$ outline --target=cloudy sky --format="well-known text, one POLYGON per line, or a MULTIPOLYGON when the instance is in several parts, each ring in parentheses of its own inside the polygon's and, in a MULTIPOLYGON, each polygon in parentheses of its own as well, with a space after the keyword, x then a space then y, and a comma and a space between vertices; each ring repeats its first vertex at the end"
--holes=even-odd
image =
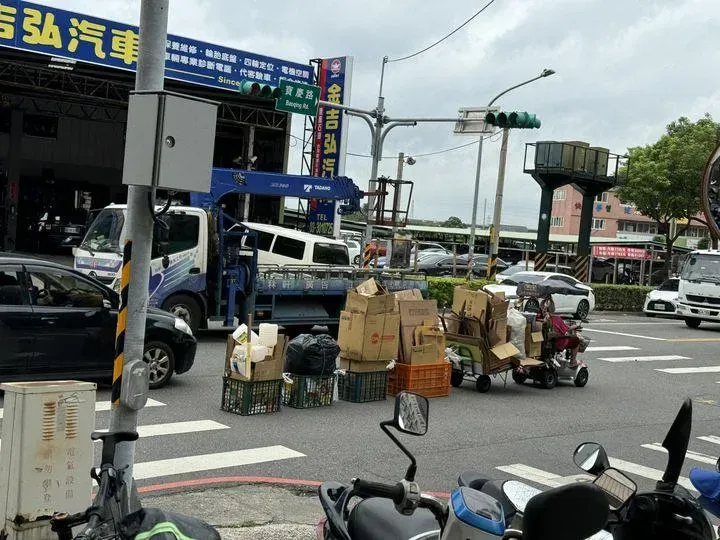
MULTIPOLYGON (((384 90, 388 117, 455 116, 461 106, 482 106, 502 90, 552 67, 557 74, 512 92, 498 102, 504 109, 534 111, 542 121, 541 130, 518 130, 511 132, 502 223, 536 226, 540 190, 523 169, 524 143, 540 140, 579 140, 623 154, 627 147, 656 141, 669 121, 683 115, 695 119, 707 112, 720 119, 720 37, 720 13, 714 0, 497 0, 481 15, 448 40, 418 57, 388 65, 384 90)), ((351 105, 370 110, 376 105, 381 59, 386 55, 393 59, 417 52, 455 28, 485 4, 488 0, 443 2, 420 0, 273 1, 217 0, 170 0, 170 33, 304 63, 310 58, 349 55, 355 59, 351 105)), ((405 177, 415 181, 414 217, 444 219, 454 214, 469 222, 477 151, 476 144, 463 149, 417 159, 415 166, 405 168, 405 177)), ((450 123, 395 129, 386 140, 384 156, 425 154, 471 142, 470 138, 453 134, 450 123)), ((41 0, 45 4, 134 24, 138 22, 140 0, 55 0, 41 0)), ((479 218, 482 222, 483 198, 487 198, 487 220, 491 220, 500 143, 497 139, 485 142, 481 182, 479 218)), ((369 130, 362 120, 352 119, 348 151, 361 154, 369 153, 369 130)), ((346 173, 364 188, 369 177, 370 159, 348 156, 346 173)), ((380 173, 394 176, 397 159, 383 159, 380 173)), ((300 172, 299 146, 291 154, 290 172, 300 172)), ((295 116, 293 134, 302 136, 300 118, 295 116)))

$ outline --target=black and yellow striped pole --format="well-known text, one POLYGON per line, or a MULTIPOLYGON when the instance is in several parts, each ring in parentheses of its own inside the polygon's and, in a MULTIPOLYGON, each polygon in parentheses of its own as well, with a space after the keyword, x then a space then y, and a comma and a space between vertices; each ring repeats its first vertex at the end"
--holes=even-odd
POLYGON ((589 279, 589 275, 590 257, 587 255, 578 255, 575 261, 573 266, 573 270, 575 278, 584 283, 588 283, 589 279))
POLYGON ((124 363, 124 352, 128 307, 128 295, 130 280, 132 261, 132 241, 128 240, 124 246, 121 274, 120 304, 119 308, 116 332, 115 351, 115 357, 113 369, 113 376, 111 392, 111 400, 113 408, 120 407, 120 402, 122 382, 122 375, 124 363))
POLYGON ((367 243, 364 249, 363 256, 363 268, 369 268, 372 260, 374 256, 374 251, 375 245, 371 243, 367 243))
POLYGON ((539 252, 535 254, 533 270, 539 272, 545 271, 549 257, 548 252, 539 252))
POLYGON ((487 260, 486 275, 487 280, 493 281, 495 277, 497 266, 498 253, 499 241, 498 232, 495 227, 495 225, 491 225, 490 230, 491 252, 487 260))

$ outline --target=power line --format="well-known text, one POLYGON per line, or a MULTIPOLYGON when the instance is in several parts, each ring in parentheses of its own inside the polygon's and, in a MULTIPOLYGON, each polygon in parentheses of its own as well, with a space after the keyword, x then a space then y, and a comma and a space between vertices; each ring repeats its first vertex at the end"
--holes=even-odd
POLYGON ((434 47, 449 38, 468 24, 479 15, 483 12, 495 2, 495 0, 490 0, 485 6, 478 11, 461 25, 437 41, 425 48, 417 52, 407 56, 400 58, 390 60, 386 61, 389 63, 393 62, 397 62, 409 59, 419 55, 434 47))
MULTIPOLYGON (((437 155, 468 147, 474 145, 478 144, 478 139, 471 142, 461 145, 448 148, 442 150, 418 154, 413 153, 409 154, 408 153, 408 157, 423 157, 437 155)), ((346 154, 357 157, 371 158, 372 156, 368 154, 364 154, 349 152, 346 154)), ((483 139, 490 139, 499 134, 495 133, 495 134, 484 135, 483 139)), ((398 156, 383 156, 382 159, 390 159, 395 158, 398 156)))

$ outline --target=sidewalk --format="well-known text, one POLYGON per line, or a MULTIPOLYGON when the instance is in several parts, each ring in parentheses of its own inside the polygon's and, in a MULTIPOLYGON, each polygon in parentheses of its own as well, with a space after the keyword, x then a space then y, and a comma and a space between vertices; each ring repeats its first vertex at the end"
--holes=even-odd
POLYGON ((318 499, 316 488, 294 487, 282 487, 263 485, 237 485, 229 487, 202 488, 195 490, 157 494, 149 493, 140 495, 143 507, 156 507, 171 512, 198 517, 216 527, 223 539, 232 540, 268 539, 273 540, 313 540, 315 536, 315 527, 324 514, 318 499))

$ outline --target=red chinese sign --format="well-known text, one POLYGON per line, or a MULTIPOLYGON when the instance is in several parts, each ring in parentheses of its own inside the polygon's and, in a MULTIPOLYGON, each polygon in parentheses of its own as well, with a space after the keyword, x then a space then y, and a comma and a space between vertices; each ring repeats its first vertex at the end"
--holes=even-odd
POLYGON ((598 245, 592 247, 592 252, 595 257, 628 259, 643 260, 651 260, 651 255, 647 249, 622 246, 604 245, 598 245))

